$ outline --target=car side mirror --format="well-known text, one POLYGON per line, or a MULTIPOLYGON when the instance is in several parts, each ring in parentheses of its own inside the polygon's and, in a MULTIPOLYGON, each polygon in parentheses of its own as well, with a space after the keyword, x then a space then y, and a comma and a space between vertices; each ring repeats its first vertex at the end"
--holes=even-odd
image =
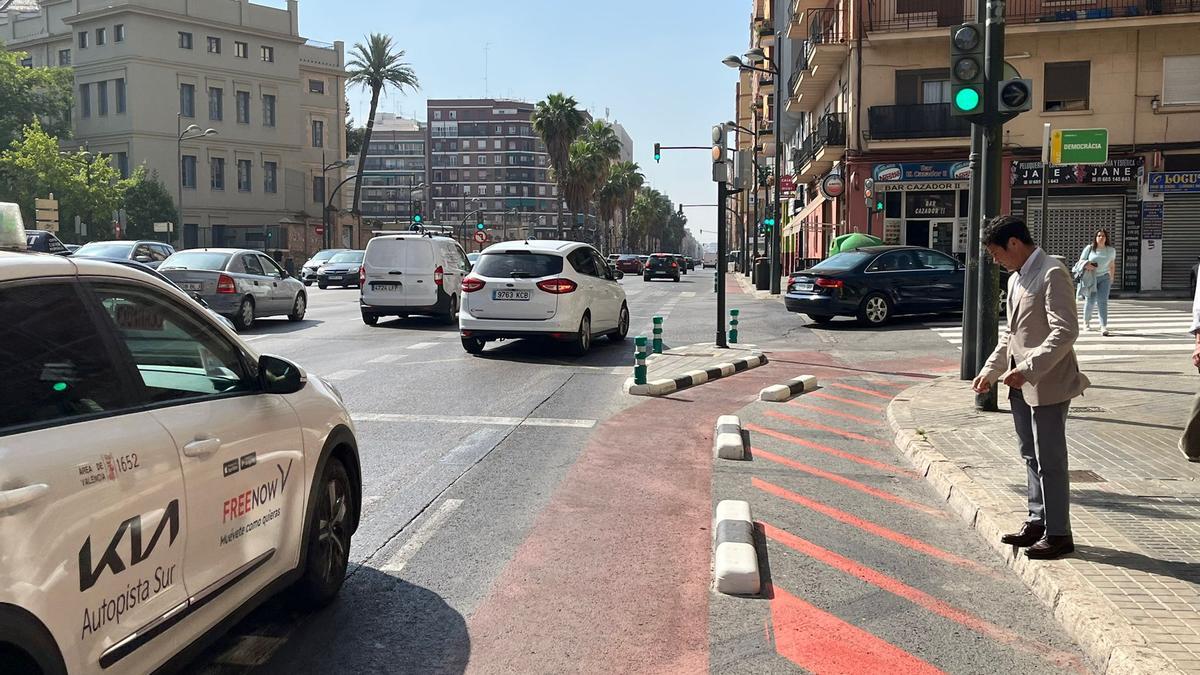
POLYGON ((141 263, 146 264, 144 263, 149 263, 153 260, 149 256, 139 255, 134 258, 135 261, 141 263))
POLYGON ((285 279, 290 278, 291 274, 285 269, 284 269, 282 270, 281 271, 281 277, 285 279))
POLYGON ((265 354, 259 358, 259 378, 262 389, 265 393, 280 394, 291 394, 300 391, 307 384, 307 379, 298 366, 289 361, 279 357, 265 354))

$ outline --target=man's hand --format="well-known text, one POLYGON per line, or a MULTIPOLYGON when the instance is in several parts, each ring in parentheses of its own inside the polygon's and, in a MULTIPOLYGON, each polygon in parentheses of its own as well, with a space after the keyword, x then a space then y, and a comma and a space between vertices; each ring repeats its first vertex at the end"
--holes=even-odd
POLYGON ((1197 343, 1192 355, 1192 361, 1194 366, 1200 369, 1200 337, 1198 337, 1197 343))
MULTIPOLYGON (((980 374, 974 379, 972 384, 973 390, 977 393, 984 394, 990 391, 992 384, 984 374, 980 374)), ((1198 350, 1200 350, 1200 346, 1198 346, 1198 350)))
POLYGON ((1003 375, 1002 380, 1005 384, 1011 388, 1021 388, 1026 382, 1026 378, 1019 370, 1014 368, 1003 375))

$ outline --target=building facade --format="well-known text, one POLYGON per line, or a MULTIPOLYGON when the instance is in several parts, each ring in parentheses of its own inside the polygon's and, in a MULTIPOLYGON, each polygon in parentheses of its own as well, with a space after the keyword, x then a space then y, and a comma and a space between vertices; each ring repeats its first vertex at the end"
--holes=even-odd
MULTIPOLYGON (((345 157, 345 84, 343 44, 313 44, 299 35, 297 0, 279 9, 242 0, 202 3, 181 0, 42 0, 38 12, 11 15, 0 22, 0 38, 8 49, 29 52, 32 66, 65 65, 75 72, 74 141, 109 156, 123 174, 140 165, 156 173, 181 203, 182 216, 173 238, 180 246, 239 246, 274 251, 280 259, 301 257, 318 247, 326 184, 341 180, 340 170, 323 172, 324 163, 345 157), (180 136, 192 125, 216 134, 179 142, 180 136)), ((336 224, 335 242, 356 237, 352 227, 336 224)))
MULTIPOLYGON (((386 224, 407 227, 411 225, 414 214, 423 209, 423 187, 428 182, 426 169, 428 125, 417 120, 398 117, 391 113, 378 113, 374 123, 371 141, 367 149, 360 208, 363 217, 374 219, 386 224)), ((352 196, 352 189, 348 186, 347 194, 352 196)))

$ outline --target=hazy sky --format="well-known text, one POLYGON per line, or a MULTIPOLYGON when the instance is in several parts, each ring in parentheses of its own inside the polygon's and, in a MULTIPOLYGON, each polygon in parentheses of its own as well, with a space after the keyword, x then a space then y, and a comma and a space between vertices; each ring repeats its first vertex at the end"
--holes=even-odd
MULTIPOLYGON (((420 91, 389 95, 379 109, 424 119, 426 98, 502 97, 536 101, 557 90, 573 96, 596 117, 605 115, 623 124, 634 140, 634 155, 649 183, 680 204, 711 204, 716 201, 709 154, 703 151, 667 151, 657 166, 651 154, 654 141, 669 145, 709 145, 712 124, 733 118, 736 72, 720 63, 727 54, 744 52, 748 48, 750 0, 556 0, 444 0, 432 2, 363 0, 301 0, 300 31, 305 37, 322 42, 346 41, 348 50, 368 32, 388 32, 405 51, 421 82, 420 91)), ((715 241, 715 208, 686 209, 692 233, 701 241, 715 241)), ((370 98, 355 88, 348 94, 353 114, 361 123, 370 98)))

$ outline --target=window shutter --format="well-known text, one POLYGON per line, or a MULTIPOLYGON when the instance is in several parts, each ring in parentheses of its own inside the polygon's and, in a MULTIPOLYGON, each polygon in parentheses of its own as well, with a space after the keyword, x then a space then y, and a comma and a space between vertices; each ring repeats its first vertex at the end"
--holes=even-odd
POLYGON ((1163 65, 1164 77, 1162 99, 1163 104, 1200 104, 1200 55, 1186 55, 1164 57, 1163 65))

